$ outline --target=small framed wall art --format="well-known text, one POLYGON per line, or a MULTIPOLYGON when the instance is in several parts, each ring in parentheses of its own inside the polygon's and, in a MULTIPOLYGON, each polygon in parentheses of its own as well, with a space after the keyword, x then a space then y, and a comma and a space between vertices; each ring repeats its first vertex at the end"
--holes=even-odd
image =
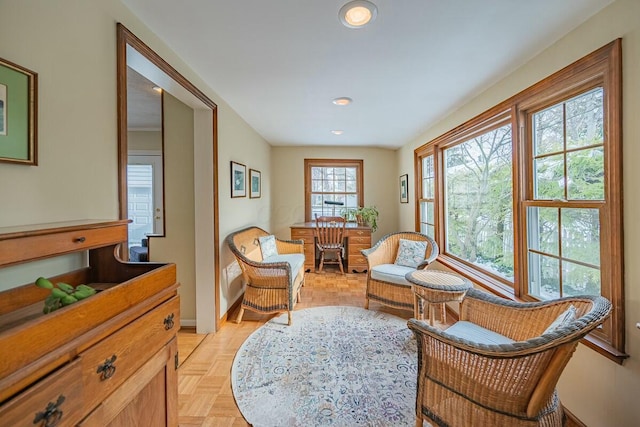
POLYGON ((246 166, 237 162, 231 161, 231 198, 246 197, 246 166))
POLYGON ((403 203, 408 203, 408 174, 405 174, 400 176, 400 202, 403 203))
POLYGON ((261 172, 257 170, 253 169, 249 169, 250 173, 250 193, 249 198, 261 198, 261 172))
POLYGON ((37 165, 37 73, 6 60, 0 58, 0 161, 30 165, 37 165))

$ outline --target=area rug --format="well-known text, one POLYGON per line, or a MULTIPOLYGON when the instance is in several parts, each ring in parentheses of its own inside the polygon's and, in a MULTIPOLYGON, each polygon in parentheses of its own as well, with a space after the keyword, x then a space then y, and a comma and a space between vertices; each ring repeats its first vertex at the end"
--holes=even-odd
POLYGON ((342 306, 310 308, 293 312, 293 326, 287 326, 287 314, 274 318, 252 334, 243 344, 236 354, 232 367, 232 390, 238 406, 246 421, 257 427, 294 426, 415 426, 415 417, 417 353, 415 340, 404 319, 389 314, 356 307, 342 306))

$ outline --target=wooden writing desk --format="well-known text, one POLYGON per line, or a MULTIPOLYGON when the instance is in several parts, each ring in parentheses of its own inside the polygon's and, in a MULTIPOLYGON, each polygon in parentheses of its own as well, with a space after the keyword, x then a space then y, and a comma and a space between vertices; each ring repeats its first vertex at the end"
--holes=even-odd
MULTIPOLYGON (((345 230, 346 246, 346 255, 347 271, 362 272, 366 271, 368 267, 367 261, 360 251, 371 247, 371 227, 347 221, 345 230)), ((315 222, 306 222, 291 225, 291 239, 295 240, 300 239, 304 240, 305 260, 305 271, 315 271, 316 256, 315 255, 315 222)))

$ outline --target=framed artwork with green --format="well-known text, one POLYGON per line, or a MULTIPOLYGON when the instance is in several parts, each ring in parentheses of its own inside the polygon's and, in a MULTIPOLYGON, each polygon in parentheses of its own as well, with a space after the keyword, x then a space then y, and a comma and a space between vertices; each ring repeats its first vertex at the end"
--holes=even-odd
POLYGON ((250 198, 261 198, 261 174, 260 170, 250 169, 250 198))
POLYGON ((0 161, 30 165, 37 165, 37 73, 4 59, 0 58, 0 161))
POLYGON ((246 165, 232 161, 231 162, 231 198, 242 197, 246 197, 246 165))

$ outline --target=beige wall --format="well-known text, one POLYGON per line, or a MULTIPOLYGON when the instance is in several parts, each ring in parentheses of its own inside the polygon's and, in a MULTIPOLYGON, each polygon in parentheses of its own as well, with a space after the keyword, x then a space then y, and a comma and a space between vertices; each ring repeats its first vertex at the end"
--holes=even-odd
POLYGON ((325 159, 362 159, 364 163, 364 202, 366 206, 375 205, 379 211, 378 229, 373 236, 374 243, 383 235, 397 230, 397 211, 399 204, 399 174, 396 168, 394 151, 378 148, 294 147, 274 147, 272 151, 273 165, 273 175, 270 183, 273 192, 272 203, 272 216, 271 230, 280 238, 290 238, 290 225, 299 222, 304 222, 305 207, 304 188, 304 158, 325 159))
MULTIPOLYGON (((625 269, 626 350, 630 357, 622 367, 581 344, 559 381, 560 398, 566 407, 588 426, 599 427, 621 427, 638 425, 640 421, 640 406, 637 401, 640 394, 640 332, 635 325, 640 319, 640 265, 635 261, 640 251, 640 225, 636 219, 640 212, 640 188, 634 184, 640 181, 640 170, 634 162, 640 158, 640 127, 636 118, 640 116, 640 0, 618 0, 534 58, 528 63, 473 100, 432 127, 420 137, 404 146, 397 157, 400 170, 412 169, 414 149, 502 101, 578 59, 619 37, 623 37, 623 133, 625 269)), ((404 206, 400 213, 400 225, 404 227, 414 221, 414 212, 404 206)))
POLYGON ((161 131, 128 131, 127 142, 129 152, 134 151, 162 151, 162 135, 161 131))
POLYGON ((165 233, 163 237, 151 238, 149 244, 149 259, 153 262, 174 262, 177 266, 177 279, 180 284, 181 310, 180 318, 195 326, 195 225, 194 192, 194 113, 192 108, 184 104, 169 94, 164 93, 164 127, 165 131, 164 152, 164 191, 165 213, 165 233))
MULTIPOLYGON (((229 199, 229 159, 240 161, 269 175, 269 145, 249 126, 186 64, 129 11, 119 0, 21 0, 0 0, 0 56, 37 72, 39 81, 38 118, 38 143, 39 165, 35 167, 0 163, 0 201, 0 227, 79 219, 114 219, 118 218, 116 79, 116 22, 122 23, 218 105, 218 117, 220 217, 219 223, 221 258, 229 260, 224 239, 229 232, 258 220, 269 222, 269 193, 263 191, 263 198, 255 201, 229 199)), ((65 270, 70 261, 66 260, 55 267, 44 263, 35 275, 27 266, 18 266, 21 284, 54 270, 65 270)), ((195 295, 187 295, 186 288, 180 291, 185 300, 195 300, 195 295)), ((214 316, 213 303, 209 316, 214 316)))
POLYGON ((222 316, 239 297, 242 291, 242 284, 237 264, 224 240, 232 231, 255 225, 269 231, 270 225, 270 210, 272 194, 269 184, 272 175, 271 156, 271 147, 252 129, 248 127, 240 129, 241 120, 236 116, 230 116, 221 111, 218 117, 219 122, 223 121, 236 131, 232 134, 220 128, 219 139, 221 143, 219 153, 219 192, 221 244, 220 263, 221 267, 220 312, 222 316), (261 198, 249 198, 249 191, 248 187, 246 197, 238 198, 231 198, 230 161, 245 164, 248 178, 249 168, 261 171, 262 185, 261 198))

